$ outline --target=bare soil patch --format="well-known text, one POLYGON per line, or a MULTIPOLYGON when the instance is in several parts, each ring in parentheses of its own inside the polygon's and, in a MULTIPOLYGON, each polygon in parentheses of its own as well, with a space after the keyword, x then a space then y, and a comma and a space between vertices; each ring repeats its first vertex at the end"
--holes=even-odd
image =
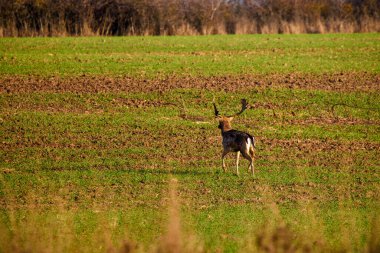
MULTIPOLYGON (((19 152, 23 149, 28 148, 47 149, 41 155, 55 159, 55 152, 49 153, 55 149, 90 150, 96 150, 100 152, 76 157, 80 160, 95 156, 112 156, 116 155, 140 163, 145 167, 147 160, 160 161, 160 166, 164 166, 173 160, 184 165, 190 165, 200 162, 213 164, 215 159, 219 159, 221 146, 221 136, 216 132, 210 136, 208 131, 200 130, 190 138, 182 130, 175 134, 167 132, 153 132, 146 129, 134 129, 124 128, 120 130, 119 138, 102 134, 71 134, 67 133, 64 137, 50 140, 44 135, 39 134, 36 138, 26 137, 20 129, 9 129, 17 134, 11 134, 13 141, 1 143, 2 149, 8 153, 3 158, 12 160, 13 152, 19 152), (122 150, 142 147, 146 149, 147 153, 112 154, 113 150, 122 150)), ((341 164, 356 163, 373 165, 374 159, 357 160, 362 156, 380 154, 380 144, 367 141, 346 141, 315 139, 279 139, 256 136, 258 149, 257 160, 268 160, 269 162, 292 161, 303 163, 302 159, 307 159, 310 166, 330 166, 336 163, 338 169, 341 164)))
POLYGON ((353 72, 349 73, 342 73, 315 75, 316 74, 271 74, 234 76, 212 77, 181 77, 175 75, 149 79, 130 77, 81 76, 64 78, 60 77, 51 77, 47 78, 35 76, 10 76, 0 77, 0 93, 52 92, 60 93, 62 92, 85 93, 120 92, 162 92, 178 88, 192 88, 231 92, 274 87, 327 90, 336 91, 380 91, 380 75, 362 72, 357 73, 353 72))

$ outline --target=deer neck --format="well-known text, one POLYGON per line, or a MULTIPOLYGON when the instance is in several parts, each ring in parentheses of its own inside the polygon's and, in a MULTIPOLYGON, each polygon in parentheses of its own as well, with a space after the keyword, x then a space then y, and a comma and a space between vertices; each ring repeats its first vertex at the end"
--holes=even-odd
POLYGON ((226 121, 224 121, 222 125, 221 130, 222 134, 225 132, 232 130, 232 128, 230 122, 226 121))

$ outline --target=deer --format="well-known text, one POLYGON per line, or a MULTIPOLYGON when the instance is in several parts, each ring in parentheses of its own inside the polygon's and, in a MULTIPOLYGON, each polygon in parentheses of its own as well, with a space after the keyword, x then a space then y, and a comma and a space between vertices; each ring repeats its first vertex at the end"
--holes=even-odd
POLYGON ((248 169, 248 172, 250 169, 254 177, 254 164, 255 142, 255 138, 251 135, 245 132, 240 131, 232 129, 231 123, 233 119, 243 113, 249 106, 246 99, 242 99, 241 102, 242 106, 240 111, 230 116, 224 116, 220 115, 215 103, 215 97, 213 102, 215 117, 219 123, 218 128, 221 129, 222 141, 223 148, 222 157, 222 167, 225 173, 227 171, 225 161, 225 157, 228 153, 232 152, 236 152, 236 173, 239 177, 239 164, 240 154, 246 159, 250 162, 248 169))

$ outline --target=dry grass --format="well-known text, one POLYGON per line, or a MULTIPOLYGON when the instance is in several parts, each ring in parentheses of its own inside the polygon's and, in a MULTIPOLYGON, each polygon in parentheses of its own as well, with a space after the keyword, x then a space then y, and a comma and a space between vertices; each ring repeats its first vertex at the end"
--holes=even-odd
POLYGON ((172 178, 169 183, 169 200, 168 207, 169 221, 166 233, 163 237, 160 244, 158 251, 164 253, 164 252, 171 253, 180 252, 183 247, 182 234, 181 235, 182 228, 181 230, 180 213, 180 206, 177 194, 177 189, 178 179, 172 178))
MULTIPOLYGON (((148 252, 166 253, 181 252, 206 252, 203 241, 190 229, 185 229, 181 216, 187 205, 179 197, 179 181, 172 177, 168 182, 168 190, 165 190, 167 198, 163 197, 162 208, 167 210, 168 217, 162 235, 149 245, 141 245, 128 238, 126 230, 116 240, 111 235, 115 229, 113 219, 110 220, 107 216, 99 216, 95 219, 96 225, 94 230, 88 235, 81 239, 74 236, 78 233, 75 218, 75 212, 67 211, 63 205, 50 214, 48 219, 42 214, 37 216, 31 208, 21 212, 8 205, 6 214, 9 218, 10 231, 4 225, 0 227, 0 252, 79 252, 93 252, 95 247, 96 252, 125 253, 148 252), (78 247, 78 243, 82 244, 81 240, 85 240, 87 245, 78 247)), ((371 229, 367 235, 368 239, 364 245, 352 244, 359 241, 361 235, 355 232, 356 220, 348 214, 343 212, 343 206, 339 208, 338 224, 342 224, 334 238, 327 238, 325 233, 326 227, 321 222, 315 205, 310 202, 303 203, 300 199, 302 214, 297 221, 288 222, 278 205, 273 200, 277 198, 269 187, 263 186, 263 191, 265 206, 264 210, 266 218, 263 224, 259 224, 241 238, 247 243, 241 247, 241 252, 264 252, 269 253, 282 252, 286 253, 301 252, 356 252, 360 251, 370 253, 379 252, 380 246, 380 224, 378 216, 371 219, 370 225, 371 229), (328 242, 332 240, 338 241, 333 246, 328 242)), ((2 178, 3 190, 12 195, 2 178)), ((32 201, 36 197, 31 194, 25 198, 32 201)), ((34 205, 31 201, 28 206, 34 205)))

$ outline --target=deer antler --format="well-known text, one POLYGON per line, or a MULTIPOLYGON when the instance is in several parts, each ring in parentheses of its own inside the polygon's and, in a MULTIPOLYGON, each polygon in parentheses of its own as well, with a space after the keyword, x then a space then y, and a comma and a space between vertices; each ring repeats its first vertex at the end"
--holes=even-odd
POLYGON ((213 105, 214 109, 215 117, 218 117, 219 116, 219 112, 216 106, 215 101, 215 95, 213 98, 213 105))
POLYGON ((246 99, 241 99, 242 108, 241 109, 239 112, 231 116, 227 116, 229 117, 233 117, 238 116, 242 113, 247 109, 249 108, 249 105, 246 99))

